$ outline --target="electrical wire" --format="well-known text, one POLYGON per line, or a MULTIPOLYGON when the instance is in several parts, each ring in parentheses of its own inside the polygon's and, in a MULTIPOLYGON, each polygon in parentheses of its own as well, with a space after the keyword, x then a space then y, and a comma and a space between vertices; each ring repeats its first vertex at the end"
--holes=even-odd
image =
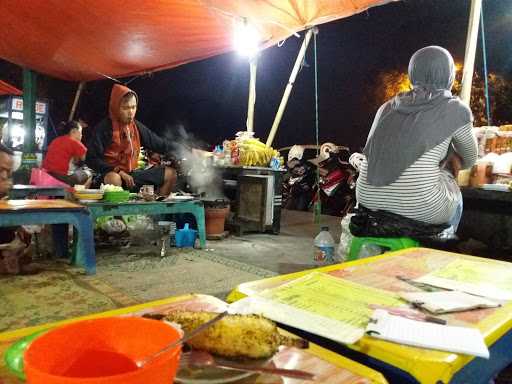
MULTIPOLYGON (((319 114, 318 91, 318 73, 317 50, 317 37, 318 29, 313 33, 314 45, 314 81, 315 103, 315 137, 317 149, 317 159, 319 156, 319 114)), ((321 217, 321 209, 320 186, 320 180, 319 165, 317 165, 316 173, 317 193, 316 201, 314 205, 314 220, 316 224, 320 225, 321 217)))

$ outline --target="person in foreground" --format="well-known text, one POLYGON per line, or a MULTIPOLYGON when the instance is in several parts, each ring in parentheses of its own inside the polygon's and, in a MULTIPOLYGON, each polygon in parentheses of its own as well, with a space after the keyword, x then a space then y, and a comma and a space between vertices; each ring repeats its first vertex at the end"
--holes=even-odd
MULTIPOLYGON (((30 264, 32 260, 31 254, 33 249, 30 247, 31 235, 24 230, 23 227, 0 227, 0 275, 5 274, 34 274, 40 270, 34 266, 30 264)), ((0 199, 5 200, 12 186, 13 152, 0 143, 0 199)))
POLYGON ((474 164, 477 158, 477 142, 472 130, 472 113, 469 107, 457 97, 452 95, 451 90, 455 76, 455 68, 453 58, 446 49, 436 46, 429 46, 419 50, 411 57, 408 70, 412 90, 397 95, 382 105, 377 112, 364 149, 364 158, 360 166, 360 174, 357 182, 356 195, 359 204, 370 210, 383 210, 429 224, 449 224, 456 230, 462 214, 462 196, 455 179, 458 170, 469 168, 474 164), (452 167, 452 172, 446 169, 452 167))
POLYGON ((122 186, 135 192, 143 185, 153 185, 157 187, 159 195, 169 195, 176 182, 176 173, 174 169, 169 167, 156 166, 143 170, 137 170, 137 166, 141 147, 160 153, 167 153, 171 151, 170 144, 159 137, 141 123, 135 119, 138 100, 136 93, 124 86, 116 84, 112 88, 109 105, 109 117, 100 122, 95 128, 87 144, 88 151, 86 158, 86 164, 99 174, 98 181, 100 183, 122 186))
POLYGON ((81 142, 82 136, 82 126, 76 121, 69 121, 60 125, 60 135, 52 141, 48 147, 47 153, 43 161, 42 167, 52 176, 61 181, 71 186, 78 184, 85 185, 85 189, 89 187, 93 178, 84 171, 79 169, 70 174, 70 164, 80 162, 85 160, 87 149, 81 142))

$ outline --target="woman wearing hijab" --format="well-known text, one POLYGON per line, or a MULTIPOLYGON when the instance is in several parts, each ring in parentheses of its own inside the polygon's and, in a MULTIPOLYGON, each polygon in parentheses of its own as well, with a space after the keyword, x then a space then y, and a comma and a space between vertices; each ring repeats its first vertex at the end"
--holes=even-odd
POLYGON ((361 165, 356 191, 357 201, 364 207, 373 210, 383 210, 426 223, 435 224, 450 224, 456 229, 462 213, 462 196, 453 175, 443 167, 447 160, 455 159, 459 161, 462 169, 470 168, 477 160, 477 145, 473 130, 471 109, 457 97, 452 95, 451 90, 455 76, 455 68, 453 58, 446 49, 436 46, 429 46, 419 50, 411 57, 408 69, 412 90, 397 95, 379 108, 371 128, 364 151, 365 158, 361 165))

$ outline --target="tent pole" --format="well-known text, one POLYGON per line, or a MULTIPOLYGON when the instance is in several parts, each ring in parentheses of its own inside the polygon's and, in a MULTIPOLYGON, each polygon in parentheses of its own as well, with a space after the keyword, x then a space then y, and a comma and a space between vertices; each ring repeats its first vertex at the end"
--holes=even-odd
POLYGON ((246 124, 247 132, 254 132, 254 110, 256 99, 256 84, 257 62, 257 54, 255 56, 249 59, 250 69, 250 78, 249 89, 248 106, 247 119, 246 124))
POLYGON ((482 4, 482 0, 472 0, 468 28, 467 38, 466 42, 464 63, 463 70, 461 95, 460 96, 463 101, 470 105, 470 101, 475 58, 476 54, 477 42, 481 9, 482 4))
POLYGON ((25 131, 25 135, 23 143, 23 150, 24 154, 31 154, 35 153, 36 149, 35 139, 36 121, 35 113, 36 103, 37 75, 35 72, 27 68, 23 68, 23 123, 25 131))
POLYGON ((273 141, 275 137, 277 130, 289 98, 291 91, 304 57, 313 32, 315 28, 310 28, 307 32, 299 52, 290 76, 288 83, 286 87, 280 104, 277 112, 270 132, 266 142, 266 146, 272 146, 273 141))
POLYGON ((68 120, 69 121, 73 120, 76 110, 78 103, 80 97, 84 87, 85 87, 85 82, 83 81, 79 83, 72 106, 68 120))

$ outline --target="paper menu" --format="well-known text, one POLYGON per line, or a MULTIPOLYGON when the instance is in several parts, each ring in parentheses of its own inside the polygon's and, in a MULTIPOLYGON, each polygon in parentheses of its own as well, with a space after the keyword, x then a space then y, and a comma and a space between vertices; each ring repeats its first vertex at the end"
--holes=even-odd
POLYGON ((364 335, 365 329, 373 310, 369 308, 370 304, 394 307, 404 305, 404 302, 392 293, 365 286, 346 280, 317 272, 313 272, 303 277, 277 287, 263 291, 258 294, 231 304, 230 311, 235 311, 239 313, 259 313, 275 321, 319 335, 343 343, 352 344, 364 335))
POLYGON ((364 327, 356 327, 350 324, 322 316, 288 305, 272 301, 268 299, 252 296, 237 301, 230 305, 229 310, 229 314, 259 314, 280 323, 315 334, 341 343, 350 344, 356 343, 360 338, 364 336, 365 331, 364 327))
POLYGON ((456 291, 441 291, 439 292, 400 292, 398 295, 407 301, 415 304, 427 310, 432 313, 438 314, 463 311, 481 308, 491 308, 500 306, 500 304, 494 301, 489 300, 483 297, 472 295, 464 292, 456 291))
POLYGON ((366 333, 370 336, 381 339, 411 346, 477 356, 488 359, 490 355, 482 335, 478 329, 474 328, 461 327, 442 325, 408 319, 403 317, 391 315, 385 310, 378 309, 373 312, 372 318, 366 329, 366 333))
POLYGON ((414 281, 447 289, 463 291, 474 295, 481 296, 496 300, 503 301, 512 300, 512 266, 502 263, 474 261, 462 258, 458 258, 447 265, 428 274, 414 280, 414 281))

